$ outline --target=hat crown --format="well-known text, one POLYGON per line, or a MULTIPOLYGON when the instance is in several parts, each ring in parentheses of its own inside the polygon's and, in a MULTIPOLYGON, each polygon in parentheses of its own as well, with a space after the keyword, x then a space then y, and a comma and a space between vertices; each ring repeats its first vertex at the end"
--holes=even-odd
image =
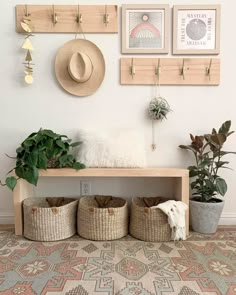
POLYGON ((75 81, 81 83, 88 81, 92 74, 93 70, 93 65, 91 60, 88 55, 80 51, 76 51, 71 57, 68 64, 68 71, 71 78, 75 81))

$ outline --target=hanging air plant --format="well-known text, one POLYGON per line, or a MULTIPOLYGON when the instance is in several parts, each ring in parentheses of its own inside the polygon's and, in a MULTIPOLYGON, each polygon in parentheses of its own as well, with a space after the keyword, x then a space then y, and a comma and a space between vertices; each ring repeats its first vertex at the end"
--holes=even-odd
POLYGON ((152 120, 163 120, 164 118, 166 119, 167 114, 171 111, 170 107, 167 101, 163 97, 159 96, 151 100, 150 104, 149 102, 149 107, 148 109, 149 115, 152 120))
POLYGON ((170 107, 166 99, 163 98, 160 94, 160 59, 158 59, 158 65, 155 69, 155 97, 150 101, 148 109, 148 114, 152 121, 152 142, 151 146, 153 151, 156 149, 155 130, 155 121, 160 120, 166 119, 167 118, 167 114, 171 111, 170 107))

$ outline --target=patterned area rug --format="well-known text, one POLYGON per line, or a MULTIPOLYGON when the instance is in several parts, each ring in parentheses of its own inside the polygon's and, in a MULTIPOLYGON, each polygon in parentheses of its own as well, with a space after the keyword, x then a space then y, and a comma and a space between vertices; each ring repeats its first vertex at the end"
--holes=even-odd
POLYGON ((61 294, 70 295, 91 295, 95 294, 118 295, 152 295, 156 294, 173 295, 196 295, 200 294, 219 295, 226 294, 231 295, 236 294, 236 230, 218 231, 219 232, 211 236, 192 233, 187 241, 181 242, 150 243, 136 240, 128 236, 120 240, 109 242, 97 242, 85 240, 77 236, 67 240, 56 242, 32 242, 21 237, 17 237, 11 232, 0 232, 0 294, 8 295, 17 294, 25 295, 38 294, 57 295, 61 294))

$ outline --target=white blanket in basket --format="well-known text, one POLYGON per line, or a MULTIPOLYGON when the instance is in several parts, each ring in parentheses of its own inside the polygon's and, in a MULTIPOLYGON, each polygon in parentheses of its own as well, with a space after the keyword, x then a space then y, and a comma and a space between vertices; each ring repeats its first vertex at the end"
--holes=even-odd
POLYGON ((185 218, 185 210, 187 210, 188 206, 184 203, 180 201, 169 200, 156 206, 151 207, 154 208, 158 208, 164 212, 168 217, 168 222, 171 228, 172 232, 171 239, 175 241, 176 240, 186 240, 185 218))

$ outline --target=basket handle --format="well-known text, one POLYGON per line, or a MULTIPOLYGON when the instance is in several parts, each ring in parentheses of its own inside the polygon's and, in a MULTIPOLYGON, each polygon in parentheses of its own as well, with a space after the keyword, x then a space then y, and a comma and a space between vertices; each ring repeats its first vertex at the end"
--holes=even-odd
POLYGON ((36 213, 37 207, 35 206, 33 207, 32 207, 31 211, 32 209, 32 214, 36 213))
POLYGON ((90 214, 94 213, 94 208, 93 207, 89 207, 88 209, 89 213, 92 213, 90 214))
POLYGON ((114 215, 114 209, 112 208, 108 208, 108 211, 109 215, 114 215))
POLYGON ((59 211, 57 207, 51 207, 52 212, 54 215, 58 214, 58 210, 59 211))
POLYGON ((144 210, 144 215, 148 215, 150 211, 151 210, 147 207, 145 207, 144 210))

